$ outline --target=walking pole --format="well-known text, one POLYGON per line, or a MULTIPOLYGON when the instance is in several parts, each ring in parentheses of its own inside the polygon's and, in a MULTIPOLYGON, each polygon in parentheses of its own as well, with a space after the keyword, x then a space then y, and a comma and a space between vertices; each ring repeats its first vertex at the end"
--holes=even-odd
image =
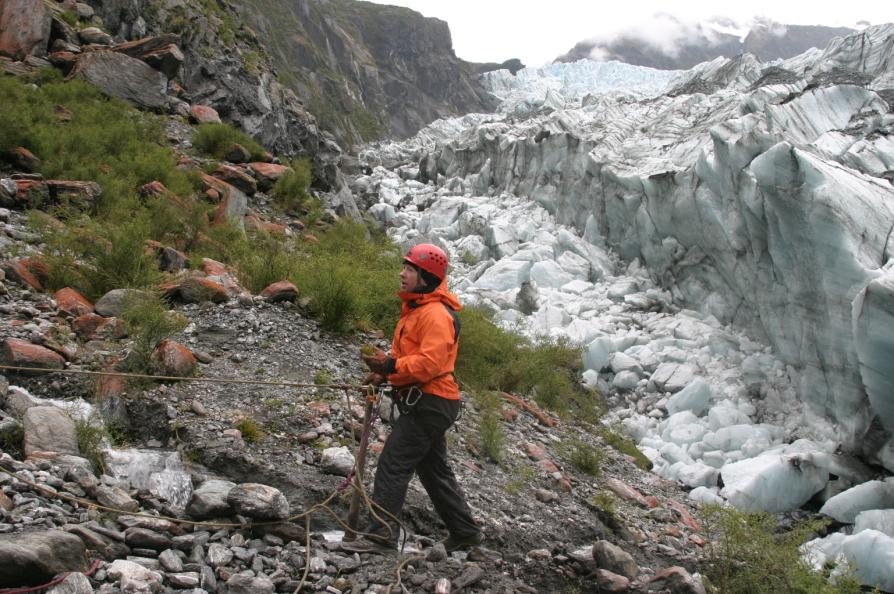
POLYGON ((354 487, 346 522, 349 528, 344 537, 344 541, 352 541, 356 539, 360 508, 362 484, 364 472, 366 453, 374 408, 376 401, 375 387, 370 385, 366 397, 366 405, 364 414, 363 427, 357 451, 355 466, 354 487))

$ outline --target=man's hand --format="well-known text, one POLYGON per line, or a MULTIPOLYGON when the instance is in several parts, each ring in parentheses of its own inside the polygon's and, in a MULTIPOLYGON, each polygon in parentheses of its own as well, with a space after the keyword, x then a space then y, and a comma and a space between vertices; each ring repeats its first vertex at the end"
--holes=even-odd
POLYGON ((361 354, 361 358, 372 372, 384 376, 394 372, 394 359, 390 358, 382 349, 375 348, 371 354, 361 354))
POLYGON ((369 385, 378 386, 385 381, 385 377, 377 373, 371 372, 365 377, 364 381, 364 385, 369 385))

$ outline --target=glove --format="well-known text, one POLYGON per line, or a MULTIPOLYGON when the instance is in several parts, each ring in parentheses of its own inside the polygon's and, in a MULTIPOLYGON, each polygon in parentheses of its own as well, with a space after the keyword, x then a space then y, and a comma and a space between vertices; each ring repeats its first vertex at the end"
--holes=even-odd
POLYGON ((365 355, 361 354, 361 358, 371 371, 384 376, 395 372, 395 360, 380 349, 376 348, 371 355, 365 355))
POLYGON ((363 384, 368 385, 378 386, 385 381, 385 377, 377 373, 371 372, 365 378, 363 384))

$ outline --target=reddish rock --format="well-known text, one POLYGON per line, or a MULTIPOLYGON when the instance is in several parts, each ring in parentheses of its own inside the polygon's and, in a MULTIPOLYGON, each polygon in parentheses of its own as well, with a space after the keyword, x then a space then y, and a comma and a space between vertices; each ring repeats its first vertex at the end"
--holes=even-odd
POLYGON ((562 491, 567 493, 572 491, 572 485, 569 479, 564 476, 562 476, 555 479, 555 484, 558 489, 562 491))
POLYGON ((9 337, 5 339, 0 346, 0 361, 6 365, 26 367, 35 367, 43 369, 62 369, 65 365, 64 357, 44 347, 22 340, 9 337))
POLYGON ((374 453, 379 454, 383 451, 384 447, 384 443, 378 442, 376 442, 370 445, 369 444, 368 450, 374 453))
POLYGON ((620 497, 636 503, 646 508, 650 507, 648 502, 639 491, 617 479, 610 478, 605 481, 605 486, 620 497))
POLYGON ((257 183, 255 179, 248 174, 241 168, 225 164, 221 164, 212 174, 212 176, 225 182, 238 189, 250 197, 255 194, 257 190, 257 183))
POLYGON ((594 573, 598 590, 598 592, 620 593, 629 592, 630 580, 625 577, 604 569, 596 569, 594 573))
POLYGON ((210 202, 215 204, 219 202, 221 198, 221 194, 216 190, 210 188, 206 190, 205 195, 210 202))
POLYGON ((690 534, 688 539, 695 544, 700 547, 704 547, 706 543, 705 539, 700 536, 696 534, 690 534))
POLYGON ((23 147, 16 147, 10 151, 7 157, 8 162, 18 169, 24 172, 31 173, 38 171, 40 167, 41 163, 40 159, 27 149, 23 147))
POLYGON ((38 291, 43 291, 43 286, 39 279, 30 271, 26 265, 24 260, 8 260, 3 263, 2 268, 7 278, 29 286, 38 291))
POLYGON ((294 302, 298 294, 298 290, 296 286, 289 281, 283 280, 272 284, 265 288, 261 293, 261 297, 270 302, 290 301, 294 302))
POLYGON ((207 276, 221 276, 228 273, 227 265, 209 258, 202 258, 202 272, 207 276))
POLYGON ((97 27, 87 27, 77 32, 78 37, 83 44, 89 44, 105 46, 112 45, 113 41, 112 36, 97 27))
POLYGON ((74 317, 93 312, 93 304, 76 290, 70 287, 66 287, 54 293, 53 297, 57 304, 58 309, 65 314, 74 317))
POLYGON ((547 454, 545 450, 538 445, 531 442, 527 442, 524 446, 526 454, 531 460, 537 461, 542 460, 547 458, 547 454))
POLYGON ((73 52, 68 49, 53 51, 47 57, 51 64, 62 72, 66 76, 73 70, 76 65, 78 57, 77 53, 73 52))
POLYGON ((649 580, 647 587, 649 591, 656 591, 667 592, 673 594, 705 594, 706 590, 700 579, 693 577, 688 571, 683 568, 678 566, 674 566, 662 570, 649 580))
POLYGON ((645 496, 645 500, 648 507, 652 509, 659 507, 660 503, 656 496, 645 496))
POLYGON ((537 465, 543 470, 547 473, 551 475, 557 474, 561 474, 561 471, 557 465, 551 460, 547 458, 537 460, 537 465))
POLYGON ((319 243, 319 239, 314 235, 310 233, 303 234, 303 238, 310 243, 317 244, 319 243))
POLYGON ((248 204, 248 197, 242 191, 228 183, 220 179, 206 174, 202 174, 202 179, 207 189, 211 189, 217 192, 220 196, 219 205, 215 213, 214 224, 217 225, 231 219, 241 220, 246 213, 248 204))
POLYGON ((0 55, 7 56, 15 60, 24 60, 28 55, 45 56, 51 31, 52 11, 48 4, 41 0, 4 0, 0 5, 0 55))
POLYGON ((167 34, 158 36, 148 37, 114 46, 114 51, 127 54, 132 57, 142 60, 155 69, 163 73, 169 80, 175 78, 184 60, 184 56, 178 47, 179 37, 173 34, 167 34))
POLYGON ((510 423, 515 421, 518 417, 520 413, 517 408, 503 408, 501 411, 501 418, 505 421, 510 423))
POLYGON ((88 313, 75 318, 71 323, 72 329, 82 341, 111 338, 121 338, 127 335, 124 321, 117 318, 106 318, 95 313, 88 313))
POLYGON ((17 190, 14 198, 17 205, 24 208, 38 208, 50 203, 50 194, 48 185, 45 181, 37 180, 15 180, 17 190))
POLYGON ((257 180, 259 189, 266 191, 270 189, 282 175, 293 170, 289 167, 277 164, 260 162, 251 162, 249 167, 257 180))
POLYGON ((190 350, 184 346, 172 340, 165 340, 160 343, 152 355, 151 359, 155 366, 161 374, 169 376, 186 377, 193 375, 197 365, 197 360, 190 350))
POLYGON ((694 531, 699 532, 701 531, 701 527, 698 523, 692 516, 686 507, 678 501, 672 499, 668 501, 668 505, 674 510, 679 517, 682 523, 694 531))
POLYGON ((212 107, 203 105, 193 105, 190 109, 190 113, 191 117, 195 122, 200 124, 205 123, 221 123, 220 117, 217 111, 212 107))
POLYGON ((98 402, 102 402, 109 398, 114 398, 119 397, 125 393, 127 385, 127 379, 119 375, 102 375, 97 377, 95 384, 95 397, 98 402))
POLYGON ((179 300, 188 303, 198 303, 209 301, 216 303, 220 303, 226 301, 229 297, 226 288, 219 283, 204 278, 188 277, 181 282, 167 283, 161 286, 161 290, 166 297, 179 300))
POLYGON ((309 409, 321 417, 328 417, 331 415, 331 411, 330 407, 327 403, 320 401, 314 401, 307 404, 309 409))
POLYGON ((170 193, 169 189, 160 181, 156 180, 145 184, 139 188, 139 193, 142 198, 157 197, 166 195, 170 193))

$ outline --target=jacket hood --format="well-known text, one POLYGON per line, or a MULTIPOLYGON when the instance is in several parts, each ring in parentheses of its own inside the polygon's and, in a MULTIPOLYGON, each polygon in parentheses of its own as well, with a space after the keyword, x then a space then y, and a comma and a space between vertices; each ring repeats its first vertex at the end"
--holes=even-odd
POLYGON ((447 285, 446 280, 441 282, 437 289, 429 293, 397 292, 403 303, 403 307, 407 308, 411 307, 410 303, 415 302, 414 307, 426 304, 435 301, 441 301, 453 310, 458 311, 463 308, 457 296, 447 290, 447 285))

